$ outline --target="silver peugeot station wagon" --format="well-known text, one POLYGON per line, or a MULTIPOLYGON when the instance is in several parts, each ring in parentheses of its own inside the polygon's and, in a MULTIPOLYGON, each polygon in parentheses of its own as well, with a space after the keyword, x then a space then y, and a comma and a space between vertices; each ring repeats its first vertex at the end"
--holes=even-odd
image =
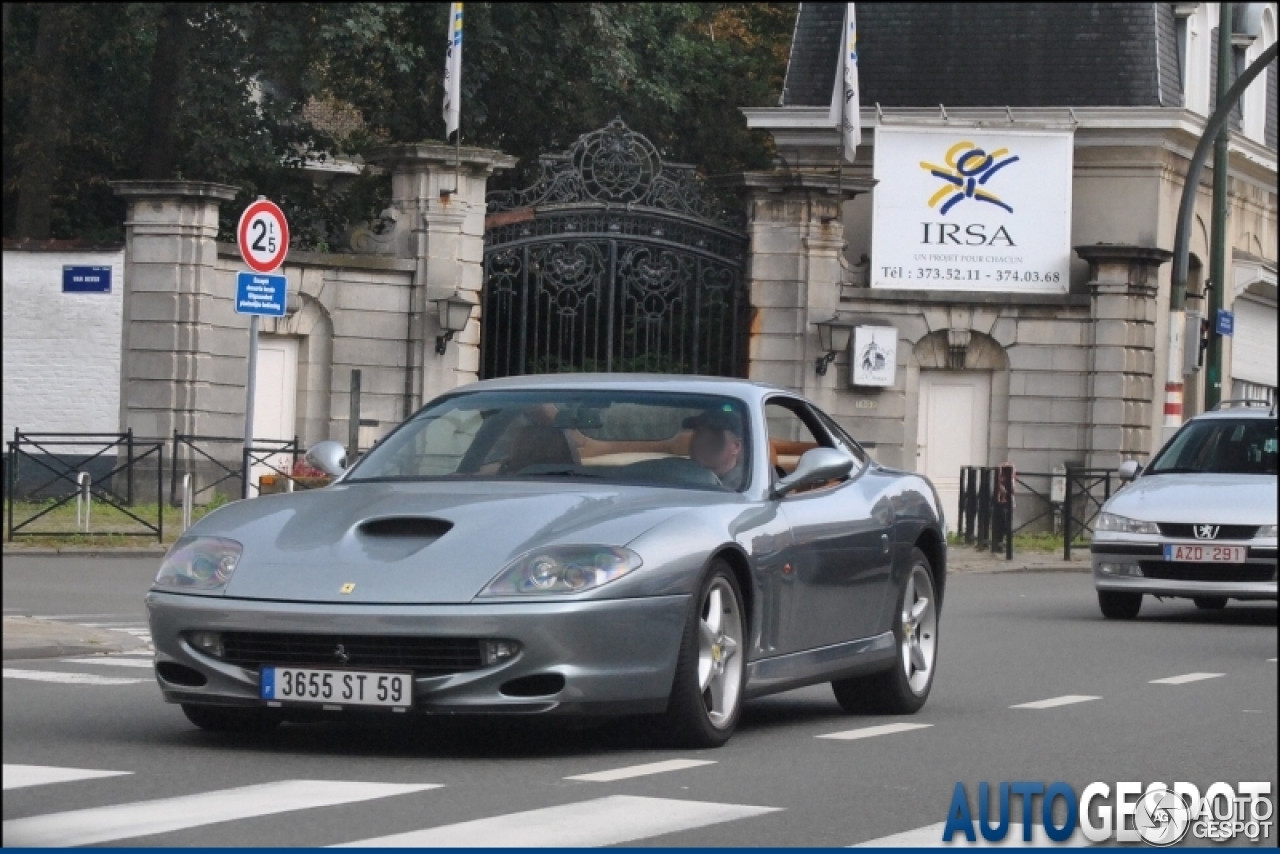
POLYGON ((1220 609, 1231 599, 1277 599, 1277 419, 1275 405, 1261 401, 1226 401, 1215 410, 1190 419, 1165 445, 1144 469, 1132 460, 1121 465, 1120 476, 1131 481, 1102 505, 1091 546, 1093 577, 1102 613, 1109 619, 1132 619, 1138 615, 1144 595, 1191 598, 1201 609, 1220 609))

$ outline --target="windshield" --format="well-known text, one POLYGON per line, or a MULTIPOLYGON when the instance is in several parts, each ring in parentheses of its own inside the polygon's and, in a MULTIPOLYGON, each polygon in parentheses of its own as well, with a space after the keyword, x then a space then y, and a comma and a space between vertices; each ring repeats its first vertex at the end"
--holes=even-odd
POLYGON ((1277 475, 1277 420, 1268 418, 1245 419, 1209 419, 1193 422, 1180 432, 1146 469, 1147 474, 1187 472, 1277 475))
POLYGON ((749 420, 744 402, 717 396, 617 390, 570 390, 490 391, 455 394, 431 403, 373 449, 354 467, 347 481, 453 478, 582 480, 739 491, 749 482, 749 420))

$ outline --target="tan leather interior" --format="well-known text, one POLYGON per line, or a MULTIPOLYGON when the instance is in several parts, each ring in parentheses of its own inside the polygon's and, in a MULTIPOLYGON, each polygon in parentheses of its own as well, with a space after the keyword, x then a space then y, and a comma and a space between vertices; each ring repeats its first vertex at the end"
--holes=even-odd
POLYGON ((801 455, 807 451, 817 447, 817 443, 778 439, 770 439, 770 457, 772 465, 779 466, 788 474, 794 472, 801 455))
POLYGON ((671 456, 688 456, 693 433, 692 429, 686 429, 667 439, 652 441, 635 440, 619 441, 604 441, 593 439, 575 430, 566 431, 584 465, 621 465, 643 460, 671 456))

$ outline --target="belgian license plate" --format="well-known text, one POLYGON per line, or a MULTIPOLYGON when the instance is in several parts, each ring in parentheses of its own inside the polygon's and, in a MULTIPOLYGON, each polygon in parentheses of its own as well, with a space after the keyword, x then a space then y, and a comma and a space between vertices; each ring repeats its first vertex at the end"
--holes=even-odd
POLYGON ((1208 545, 1190 544, 1168 544, 1164 546, 1165 561, 1178 562, 1223 563, 1245 563, 1248 548, 1241 546, 1208 545))
POLYGON ((263 666, 261 670, 260 695, 263 700, 338 705, 405 707, 412 706, 412 675, 407 673, 370 672, 314 669, 273 666, 263 666))

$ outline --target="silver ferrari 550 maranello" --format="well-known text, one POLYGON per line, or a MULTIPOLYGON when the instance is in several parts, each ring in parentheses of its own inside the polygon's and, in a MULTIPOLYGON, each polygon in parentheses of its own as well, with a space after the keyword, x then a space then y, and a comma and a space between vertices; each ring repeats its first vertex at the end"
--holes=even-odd
POLYGON ((946 552, 939 500, 926 478, 879 466, 833 419, 793 392, 746 381, 676 376, 578 374, 483 381, 432 400, 347 470, 341 445, 325 441, 310 449, 308 460, 338 477, 326 488, 235 502, 202 518, 169 550, 147 598, 160 689, 200 728, 249 730, 361 711, 413 713, 597 713, 653 715, 667 740, 685 746, 719 746, 731 737, 745 699, 826 681, 845 710, 912 713, 924 706, 935 675, 946 552))

